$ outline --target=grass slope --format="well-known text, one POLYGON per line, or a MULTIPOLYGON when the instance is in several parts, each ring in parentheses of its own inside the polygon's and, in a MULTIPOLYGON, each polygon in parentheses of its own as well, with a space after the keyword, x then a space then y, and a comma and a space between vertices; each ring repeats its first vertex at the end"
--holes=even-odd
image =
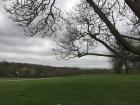
POLYGON ((82 76, 76 76, 60 78, 44 79, 32 80, 6 81, 9 79, 0 79, 0 105, 61 105, 112 105, 140 105, 140 75, 84 75, 82 76))

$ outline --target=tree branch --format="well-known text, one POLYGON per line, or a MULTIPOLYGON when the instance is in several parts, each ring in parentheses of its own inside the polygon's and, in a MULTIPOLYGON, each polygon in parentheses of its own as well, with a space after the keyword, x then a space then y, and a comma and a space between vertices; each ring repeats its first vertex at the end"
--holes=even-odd
POLYGON ((140 41, 140 38, 137 38, 124 35, 120 35, 124 38, 131 39, 133 40, 140 41))
POLYGON ((83 54, 79 54, 78 57, 82 57, 88 55, 90 55, 101 56, 106 57, 117 57, 114 55, 110 55, 104 54, 92 53, 81 53, 83 54))
POLYGON ((127 50, 137 55, 140 55, 140 50, 135 48, 136 47, 134 47, 124 39, 122 38, 120 33, 118 31, 112 24, 106 16, 99 8, 92 0, 86 0, 89 4, 94 10, 105 24, 106 24, 110 31, 114 36, 119 43, 127 50))

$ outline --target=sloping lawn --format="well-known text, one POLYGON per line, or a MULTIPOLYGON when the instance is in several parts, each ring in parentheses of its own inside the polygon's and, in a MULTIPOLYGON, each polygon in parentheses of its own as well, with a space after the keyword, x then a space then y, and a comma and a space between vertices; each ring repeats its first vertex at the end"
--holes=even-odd
POLYGON ((62 77, 63 78, 42 79, 14 79, 14 81, 10 79, 0 79, 0 105, 140 105, 140 75, 84 75, 82 76, 62 77))

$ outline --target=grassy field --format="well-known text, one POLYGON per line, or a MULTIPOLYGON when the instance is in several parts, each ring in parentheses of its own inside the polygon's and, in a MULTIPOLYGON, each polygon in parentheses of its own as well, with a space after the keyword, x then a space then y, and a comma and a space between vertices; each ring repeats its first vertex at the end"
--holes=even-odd
POLYGON ((45 79, 8 79, 4 78, 0 79, 0 105, 140 105, 140 75, 85 75, 81 76, 76 76, 59 78, 45 79))

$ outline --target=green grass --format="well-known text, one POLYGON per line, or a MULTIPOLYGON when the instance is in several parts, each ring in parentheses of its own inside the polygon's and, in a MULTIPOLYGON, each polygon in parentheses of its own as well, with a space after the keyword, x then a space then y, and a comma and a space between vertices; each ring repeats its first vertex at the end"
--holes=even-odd
POLYGON ((1 78, 0 80, 0 105, 60 105, 58 104, 65 105, 140 105, 140 75, 85 75, 81 76, 76 76, 60 78, 45 79, 35 80, 12 81, 6 81, 10 79, 1 78))

